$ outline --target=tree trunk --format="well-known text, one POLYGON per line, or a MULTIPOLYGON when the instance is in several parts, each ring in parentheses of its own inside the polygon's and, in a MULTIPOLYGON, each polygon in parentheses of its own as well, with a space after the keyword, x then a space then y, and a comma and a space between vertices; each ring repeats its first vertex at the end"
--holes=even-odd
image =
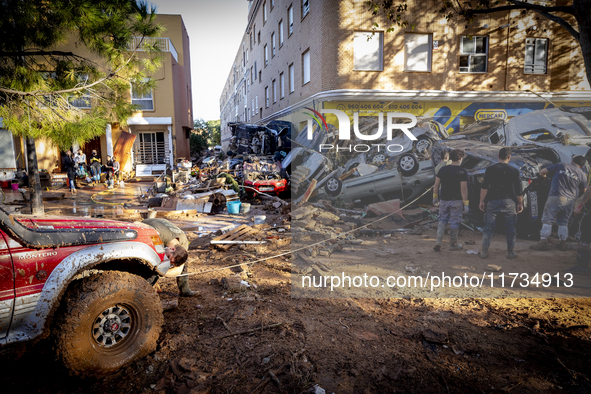
POLYGON ((42 193, 39 176, 35 142, 31 137, 26 139, 27 156, 29 167, 28 175, 29 177, 29 185, 31 205, 31 213, 34 215, 44 215, 44 210, 42 198, 42 193))
POLYGON ((583 58, 588 83, 591 85, 591 10, 591 0, 574 0, 572 5, 575 10, 575 17, 577 21, 579 33, 579 42, 583 58))

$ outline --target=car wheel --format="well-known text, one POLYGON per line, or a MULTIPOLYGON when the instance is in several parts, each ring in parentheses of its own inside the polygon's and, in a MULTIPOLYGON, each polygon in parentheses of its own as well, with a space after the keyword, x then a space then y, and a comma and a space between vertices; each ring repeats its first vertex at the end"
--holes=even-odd
POLYGON ((419 167, 419 163, 415 156, 407 153, 402 155, 399 160, 398 165, 399 169, 403 176, 411 176, 417 173, 419 167))
POLYGON ((326 182, 324 186, 325 192, 331 197, 335 197, 339 195, 340 195, 342 188, 342 182, 338 177, 334 177, 334 176, 329 178, 326 182))
POLYGON ((388 159, 386 154, 382 152, 377 152, 377 153, 373 155, 370 161, 370 164, 375 165, 379 165, 385 163, 387 160, 388 159))
POLYGON ((116 372, 122 367, 154 351, 163 323, 162 307, 158 295, 150 284, 141 277, 123 272, 110 271, 85 278, 76 283, 67 293, 56 322, 55 332, 57 332, 56 345, 58 356, 73 375, 88 376, 99 376, 116 372))
POLYGON ((433 145, 433 143, 431 139, 425 136, 420 136, 416 142, 415 145, 415 149, 420 153, 426 152, 430 152, 433 145))

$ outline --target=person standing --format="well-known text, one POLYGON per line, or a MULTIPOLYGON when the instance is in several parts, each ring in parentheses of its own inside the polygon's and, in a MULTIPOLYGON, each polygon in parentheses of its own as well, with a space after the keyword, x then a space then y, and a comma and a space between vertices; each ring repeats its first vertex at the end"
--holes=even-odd
POLYGON ((92 175, 93 183, 94 185, 94 182, 100 182, 101 164, 101 160, 98 156, 96 150, 92 150, 92 155, 90 161, 90 166, 92 175))
POLYGON ((72 151, 68 150, 65 157, 63 162, 64 164, 64 168, 67 174, 69 186, 70 190, 72 194, 76 194, 75 180, 76 178, 76 164, 72 156, 72 151))
POLYGON ((588 186, 580 202, 574 210, 576 216, 581 215, 578 221, 578 232, 577 236, 578 240, 576 264, 572 267, 564 269, 568 272, 588 272, 591 259, 591 187, 588 186))
MULTIPOLYGON (((156 218, 150 218, 142 221, 142 223, 151 226, 158 232, 161 239, 166 248, 166 254, 170 260, 171 266, 177 267, 182 266, 182 274, 187 274, 188 270, 186 263, 188 255, 189 242, 184 232, 166 219, 156 218)), ((181 296, 187 297, 200 295, 200 291, 191 291, 189 284, 189 279, 187 275, 177 277, 177 284, 181 296)))
POLYGON ((435 172, 436 176, 438 174, 440 169, 452 163, 451 162, 449 159, 450 155, 448 151, 446 150, 441 153, 441 160, 439 164, 435 167, 435 172))
POLYGON ((469 204, 467 187, 468 175, 466 170, 460 166, 462 160, 465 155, 464 151, 460 149, 454 149, 448 154, 451 160, 451 164, 442 167, 437 174, 434 187, 433 198, 434 205, 439 205, 439 222, 437 232, 437 239, 436 244, 433 249, 438 252, 441 250, 441 242, 448 222, 450 226, 450 251, 463 249, 463 245, 457 243, 458 233, 462 218, 462 212, 467 213, 469 204), (439 197, 439 187, 441 184, 441 194, 439 197))
POLYGON ((481 187, 480 202, 479 209, 485 213, 485 224, 482 241, 482 249, 480 253, 481 258, 488 258, 488 251, 496 224, 497 215, 503 215, 505 220, 505 225, 507 245, 507 259, 515 259, 517 256, 514 250, 516 239, 516 227, 517 214, 523 211, 523 197, 521 194, 521 185, 518 169, 513 167, 508 164, 511 158, 512 152, 510 148, 506 147, 499 150, 498 157, 500 162, 491 166, 486 169, 483 182, 481 187))
MULTIPOLYGON (((120 164, 115 156, 112 157, 112 161, 113 173, 114 179, 121 179, 119 178, 120 168, 120 164)), ((113 186, 113 183, 111 183, 111 186, 113 186)))
POLYGON ((113 187, 113 162, 112 158, 108 154, 106 163, 104 169, 106 173, 106 185, 109 189, 113 187))
POLYGON ((566 249, 566 241, 568 237, 568 222, 573 210, 574 205, 579 193, 584 193, 586 186, 586 174, 580 169, 586 165, 586 158, 582 156, 574 156, 571 163, 557 163, 540 171, 540 175, 544 176, 548 175, 552 177, 551 185, 549 195, 544 210, 542 218, 542 228, 540 232, 540 242, 530 247, 531 249, 544 251, 549 250, 550 246, 548 242, 548 238, 551 234, 553 224, 558 224, 559 249, 565 251, 566 249))

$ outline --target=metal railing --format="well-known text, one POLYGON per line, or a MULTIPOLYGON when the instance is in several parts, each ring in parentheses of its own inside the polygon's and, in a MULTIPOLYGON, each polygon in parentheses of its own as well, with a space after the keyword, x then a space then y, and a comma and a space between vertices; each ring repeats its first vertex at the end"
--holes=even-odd
POLYGON ((169 156, 170 150, 167 142, 137 142, 137 139, 133 147, 135 164, 169 164, 169 156))
POLYGON ((144 37, 142 43, 142 37, 133 37, 130 43, 130 50, 134 50, 136 47, 138 51, 145 51, 142 47, 144 44, 153 45, 157 46, 161 51, 166 52, 170 52, 178 63, 178 54, 172 42, 169 38, 152 38, 144 37))

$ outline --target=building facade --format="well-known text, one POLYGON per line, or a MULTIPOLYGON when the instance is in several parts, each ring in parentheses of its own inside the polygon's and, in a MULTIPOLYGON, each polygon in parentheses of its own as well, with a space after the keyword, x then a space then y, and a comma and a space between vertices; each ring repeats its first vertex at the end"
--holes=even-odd
MULTIPOLYGON (((137 94, 130 84, 129 98, 133 104, 139 105, 141 110, 128 119, 125 128, 116 123, 108 124, 104 135, 88 142, 81 148, 89 159, 92 150, 97 150, 104 164, 107 156, 116 154, 125 172, 135 171, 138 176, 148 176, 161 173, 173 165, 177 159, 190 157, 189 139, 193 124, 189 37, 182 19, 180 15, 168 15, 158 14, 156 20, 166 28, 163 37, 147 39, 156 43, 162 51, 162 66, 149 77, 156 80, 156 88, 149 93, 137 94)), ((0 132, 0 151, 11 153, 1 164, 10 177, 13 169, 27 167, 24 140, 15 137, 7 130, 0 132)), ((62 170, 62 152, 48 141, 42 139, 36 141, 36 146, 39 168, 53 172, 62 170)), ((75 40, 70 40, 62 49, 93 59, 93 55, 85 48, 76 44, 75 40)), ((90 109, 97 104, 94 99, 82 97, 71 101, 71 105, 81 109, 90 109)))
MULTIPOLYGON (((452 132, 475 120, 486 117, 511 117, 533 110, 546 108, 554 103, 576 106, 591 105, 591 96, 579 45, 561 26, 533 13, 511 11, 479 16, 470 26, 458 17, 448 21, 438 11, 438 0, 409 0, 406 17, 410 23, 407 28, 395 27, 392 32, 385 31, 390 26, 383 17, 371 15, 364 0, 249 0, 248 24, 220 100, 222 144, 226 148, 231 137, 227 122, 265 123, 277 119, 290 121, 299 129, 305 126, 308 116, 302 113, 303 108, 326 109, 339 109, 351 116, 355 111, 361 116, 374 116, 381 112, 405 112, 424 117, 434 117, 452 132), (373 29, 376 22, 380 28, 373 29)), ((558 0, 544 3, 562 3, 558 0)))

